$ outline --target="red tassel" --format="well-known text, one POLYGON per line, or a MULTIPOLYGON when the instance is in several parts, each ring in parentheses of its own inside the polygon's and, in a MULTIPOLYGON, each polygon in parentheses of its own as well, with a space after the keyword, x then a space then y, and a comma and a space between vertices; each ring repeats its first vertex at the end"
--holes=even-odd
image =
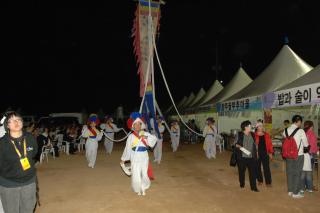
POLYGON ((147 169, 148 176, 150 180, 154 180, 155 179, 153 173, 150 161, 148 164, 148 171, 147 169))

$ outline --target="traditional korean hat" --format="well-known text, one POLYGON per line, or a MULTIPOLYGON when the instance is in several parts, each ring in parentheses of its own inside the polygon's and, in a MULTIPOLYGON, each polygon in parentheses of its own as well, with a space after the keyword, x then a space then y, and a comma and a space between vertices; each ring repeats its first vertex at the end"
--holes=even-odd
POLYGON ((127 124, 128 128, 133 130, 134 124, 138 122, 139 122, 143 125, 141 125, 141 129, 146 129, 146 126, 143 120, 144 120, 142 116, 139 112, 132 112, 130 115, 130 117, 127 122, 127 124))
POLYGON ((97 114, 90 114, 88 119, 88 123, 87 121, 88 125, 92 122, 96 123, 96 125, 99 125, 100 123, 100 121, 97 114))

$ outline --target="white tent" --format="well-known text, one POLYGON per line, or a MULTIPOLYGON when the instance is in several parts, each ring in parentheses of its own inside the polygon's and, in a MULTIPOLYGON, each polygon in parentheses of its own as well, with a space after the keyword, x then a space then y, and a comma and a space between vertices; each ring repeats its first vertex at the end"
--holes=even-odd
POLYGON ((204 89, 202 88, 201 88, 193 100, 187 107, 191 107, 199 101, 205 94, 206 93, 204 89))
POLYGON ((278 54, 266 69, 251 83, 239 92, 227 99, 228 100, 234 100, 246 97, 256 96, 264 94, 264 93, 273 91, 297 79, 308 72, 313 68, 305 62, 297 55, 292 51, 288 45, 284 45, 278 54))
MULTIPOLYGON (((253 97, 253 99, 258 101, 258 97, 266 93, 274 91, 291 82, 297 79, 310 71, 313 68, 305 62, 290 49, 288 45, 284 45, 280 51, 271 63, 264 70, 258 77, 247 86, 239 92, 233 95, 223 102, 229 101, 228 102, 240 99, 245 98, 253 97)), ((219 123, 220 131, 224 132, 228 132, 232 129, 239 129, 241 121, 245 120, 249 120, 253 122, 264 117, 264 109, 248 109, 250 110, 241 111, 229 112, 219 117, 219 123)))
MULTIPOLYGON (((314 104, 310 103, 310 105, 288 107, 280 108, 276 108, 272 110, 272 125, 277 128, 282 126, 282 122, 286 119, 290 119, 293 115, 298 114, 302 115, 303 116, 305 120, 309 120, 313 121, 314 125, 314 128, 316 135, 320 135, 319 127, 320 125, 320 121, 319 106, 314 106, 314 104)), ((292 82, 278 89, 277 91, 286 90, 290 90, 294 91, 294 88, 297 88, 310 85, 315 84, 320 82, 320 65, 319 65, 306 74, 292 82)))
POLYGON ((215 80, 211 87, 210 87, 206 93, 198 102, 193 105, 194 106, 200 106, 205 103, 207 102, 219 93, 223 88, 223 87, 219 81, 217 80, 215 80))
POLYGON ((252 80, 241 66, 240 67, 235 75, 232 79, 224 88, 224 89, 206 103, 202 104, 203 106, 208 105, 213 105, 219 102, 222 102, 230 97, 245 87, 252 82, 252 80))
POLYGON ((190 95, 185 102, 181 107, 182 109, 186 107, 194 100, 195 96, 193 92, 192 91, 190 95))
POLYGON ((165 112, 165 114, 169 113, 173 108, 173 105, 171 105, 165 112))
POLYGON ((301 86, 308 85, 320 82, 320 65, 319 65, 306 74, 290 83, 278 89, 279 90, 283 90, 297 87, 301 86))
POLYGON ((181 107, 187 100, 187 98, 185 95, 182 100, 177 104, 177 108, 181 107))

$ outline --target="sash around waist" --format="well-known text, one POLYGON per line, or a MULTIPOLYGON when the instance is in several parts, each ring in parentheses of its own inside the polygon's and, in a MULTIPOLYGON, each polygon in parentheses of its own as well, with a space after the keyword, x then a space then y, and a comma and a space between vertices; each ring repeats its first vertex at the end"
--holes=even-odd
POLYGON ((139 146, 136 151, 136 147, 133 147, 132 149, 133 151, 142 152, 147 151, 147 148, 143 146, 139 146))

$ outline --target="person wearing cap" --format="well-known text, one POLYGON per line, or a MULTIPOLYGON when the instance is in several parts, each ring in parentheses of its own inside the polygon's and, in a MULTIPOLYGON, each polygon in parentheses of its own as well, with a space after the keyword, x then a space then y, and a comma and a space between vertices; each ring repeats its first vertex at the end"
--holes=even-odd
POLYGON ((170 127, 171 133, 171 140, 173 152, 176 152, 178 148, 180 139, 180 128, 178 122, 175 120, 171 122, 171 129, 170 127))
POLYGON ((122 168, 126 160, 127 161, 131 161, 131 184, 133 191, 139 195, 145 195, 145 191, 149 188, 151 184, 150 179, 148 175, 148 169, 150 164, 149 162, 149 158, 147 150, 150 146, 150 148, 154 147, 157 141, 157 137, 145 131, 146 126, 142 119, 141 114, 137 112, 133 113, 132 112, 128 121, 128 125, 133 132, 129 135, 127 139, 125 148, 121 157, 120 164, 122 168))
POLYGON ((115 132, 119 132, 121 129, 118 128, 113 122, 113 118, 109 116, 106 116, 105 119, 105 123, 100 126, 101 128, 104 132, 107 137, 105 137, 104 142, 104 144, 106 151, 107 154, 111 154, 113 149, 113 144, 114 136, 115 132))
POLYGON ((264 131, 263 126, 263 122, 262 120, 258 120, 255 127, 255 142, 257 146, 258 154, 258 163, 257 176, 258 184, 261 185, 263 184, 263 177, 264 175, 265 182, 267 187, 271 187, 272 180, 271 176, 271 172, 270 168, 269 161, 273 159, 273 155, 274 151, 273 152, 273 147, 270 135, 266 132, 264 131), (262 176, 262 172, 261 168, 263 165, 263 175, 262 176))
POLYGON ((37 154, 38 148, 36 140, 31 133, 23 131, 23 118, 17 113, 12 111, 7 113, 4 122, 4 126, 6 133, 0 140, 0 195, 4 211, 7 213, 32 213, 36 204, 36 171, 34 158, 37 154))
MULTIPOLYGON (((161 163, 162 155, 162 150, 163 138, 163 134, 165 130, 165 127, 162 122, 163 122, 163 119, 161 117, 157 117, 158 130, 159 130, 160 135, 158 135, 158 140, 154 150, 154 162, 157 162, 159 164, 161 163)), ((157 133, 153 133, 156 135, 157 135, 157 133)))
POLYGON ((94 168, 96 160, 98 145, 98 141, 100 141, 103 135, 103 132, 98 130, 95 126, 99 125, 99 120, 97 115, 96 114, 92 114, 89 116, 88 123, 87 121, 88 126, 84 124, 81 135, 83 138, 87 138, 85 146, 86 152, 86 156, 88 163, 88 167, 93 168, 94 168))
POLYGON ((204 129, 203 132, 203 137, 205 138, 203 147, 205 151, 206 155, 207 158, 209 159, 214 158, 215 160, 216 156, 216 144, 217 130, 215 126, 214 127, 215 120, 211 117, 209 118, 207 118, 207 124, 204 129))

